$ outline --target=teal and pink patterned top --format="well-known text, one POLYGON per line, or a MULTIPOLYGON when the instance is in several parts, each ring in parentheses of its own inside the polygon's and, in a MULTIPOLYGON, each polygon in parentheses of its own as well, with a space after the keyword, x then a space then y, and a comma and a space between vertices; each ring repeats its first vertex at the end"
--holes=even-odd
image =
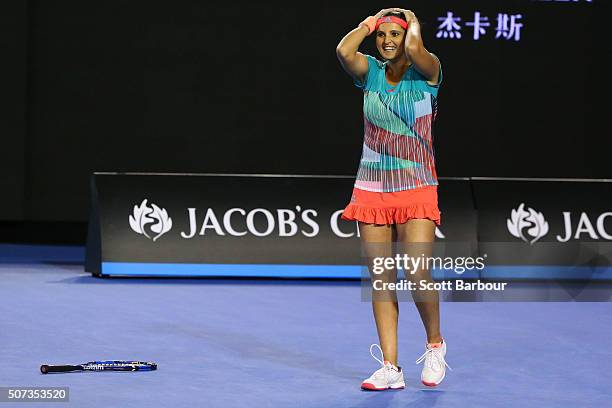
POLYGON ((363 83, 355 81, 355 85, 362 89, 364 93, 363 111, 364 115, 364 139, 363 150, 354 188, 375 192, 395 192, 438 184, 435 166, 432 138, 432 125, 436 117, 438 89, 442 80, 442 70, 440 66, 440 77, 437 86, 428 85, 426 78, 411 65, 406 71, 401 81, 396 86, 392 86, 387 82, 385 72, 386 64, 367 54, 369 66, 368 73, 363 83))

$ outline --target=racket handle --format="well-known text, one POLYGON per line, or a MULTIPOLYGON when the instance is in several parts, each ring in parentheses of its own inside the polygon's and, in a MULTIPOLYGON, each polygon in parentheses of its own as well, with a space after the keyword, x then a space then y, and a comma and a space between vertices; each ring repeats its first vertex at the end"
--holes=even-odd
POLYGON ((62 372, 79 371, 83 371, 83 367, 80 365, 42 365, 40 368, 41 373, 45 374, 53 372, 62 372))

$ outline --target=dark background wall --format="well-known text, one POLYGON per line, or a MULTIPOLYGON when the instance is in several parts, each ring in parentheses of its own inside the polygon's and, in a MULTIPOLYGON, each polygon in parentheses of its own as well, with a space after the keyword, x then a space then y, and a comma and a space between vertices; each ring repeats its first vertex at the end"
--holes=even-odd
POLYGON ((0 220, 22 219, 24 214, 25 159, 26 129, 26 96, 27 38, 27 10, 26 3, 22 1, 6 1, 0 3, 0 48, 2 52, 2 59, 0 65, 0 161, 0 220))
MULTIPOLYGON (((1 40, 5 52, 3 110, 9 120, 2 125, 3 145, 1 219, 31 221, 86 221, 88 206, 88 177, 93 171, 354 174, 361 153, 362 131, 361 94, 338 64, 334 50, 339 40, 365 17, 384 7, 362 0, 347 2, 312 2, 305 6, 239 1, 230 2, 115 0, 101 2, 28 0, 11 2, 12 11, 1 16, 10 34, 1 40)), ((605 156, 612 146, 602 112, 608 97, 600 88, 605 71, 601 64, 607 39, 603 1, 586 2, 490 1, 414 1, 409 4, 422 23, 426 47, 440 57, 444 70, 435 135, 438 171, 441 176, 583 177, 612 178, 605 156), (471 29, 464 26, 462 40, 436 39, 437 18, 451 11, 468 22, 478 10, 493 24, 482 39, 474 42, 471 29), (523 14, 521 42, 494 39, 495 17, 500 13, 523 14)), ((370 36, 361 50, 377 56, 370 36)))

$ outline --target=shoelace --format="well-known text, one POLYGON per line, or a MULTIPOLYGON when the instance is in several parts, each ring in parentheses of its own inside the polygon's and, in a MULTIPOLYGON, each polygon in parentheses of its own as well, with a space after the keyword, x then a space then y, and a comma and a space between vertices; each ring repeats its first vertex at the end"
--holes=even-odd
POLYGON ((425 361, 425 366, 426 366, 436 371, 440 370, 444 365, 452 371, 452 369, 446 362, 443 355, 438 348, 427 348, 424 354, 416 360, 416 364, 420 364, 421 362, 425 361), (434 365, 434 361, 437 366, 437 369, 434 365))
POLYGON ((373 344, 370 346, 370 350, 371 356, 383 366, 384 366, 384 361, 376 356, 374 354, 372 350, 375 346, 380 352, 381 358, 385 359, 384 358, 384 355, 381 348, 378 344, 373 344))
POLYGON ((375 377, 379 378, 381 375, 385 377, 386 381, 388 379, 389 371, 389 370, 393 370, 391 365, 385 365, 383 360, 384 358, 384 354, 381 348, 378 344, 372 344, 370 347, 370 353, 373 358, 381 364, 382 368, 378 370, 374 373, 374 377, 375 377), (372 352, 373 348, 378 348, 379 351, 381 356, 381 360, 372 352))

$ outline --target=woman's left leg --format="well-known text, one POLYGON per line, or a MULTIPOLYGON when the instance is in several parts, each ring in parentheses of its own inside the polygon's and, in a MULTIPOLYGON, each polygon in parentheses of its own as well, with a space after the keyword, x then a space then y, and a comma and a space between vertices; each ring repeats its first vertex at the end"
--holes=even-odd
MULTIPOLYGON (((427 343, 425 352, 416 362, 424 362, 421 378, 423 384, 429 386, 437 386, 445 377, 447 364, 445 360, 446 350, 446 343, 442 338, 440 332, 439 296, 437 290, 419 290, 412 293, 414 299, 427 334, 427 343)), ((405 271, 408 279, 418 284, 422 280, 433 282, 426 260, 433 254, 433 243, 435 236, 435 225, 433 221, 425 219, 415 219, 400 225, 396 225, 398 236, 398 248, 412 258, 421 258, 420 266, 410 271, 405 271)))
MULTIPOLYGON (((433 253, 433 242, 435 238, 435 225, 433 221, 426 219, 414 219, 402 224, 396 224, 397 231, 398 249, 410 257, 427 259, 433 253)), ((440 330, 439 298, 438 291, 434 290, 420 291, 413 292, 413 297, 425 329, 428 343, 437 343, 442 341, 440 330)), ((425 280, 429 282, 433 282, 430 272, 426 265, 421 265, 413 271, 406 271, 406 278, 414 282, 418 285, 421 280, 425 280)))

